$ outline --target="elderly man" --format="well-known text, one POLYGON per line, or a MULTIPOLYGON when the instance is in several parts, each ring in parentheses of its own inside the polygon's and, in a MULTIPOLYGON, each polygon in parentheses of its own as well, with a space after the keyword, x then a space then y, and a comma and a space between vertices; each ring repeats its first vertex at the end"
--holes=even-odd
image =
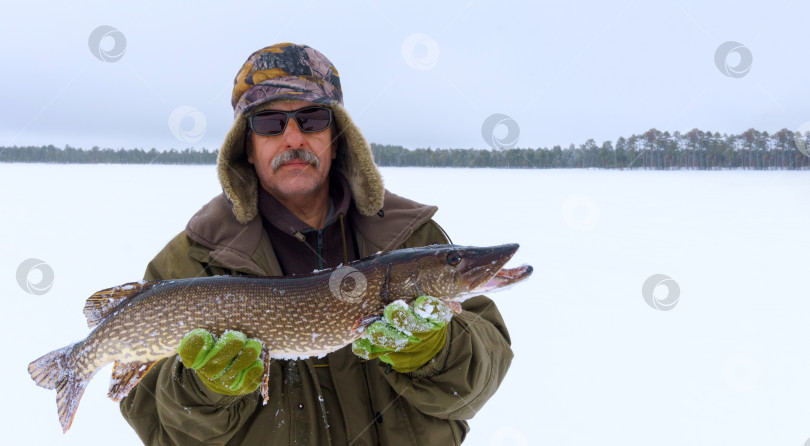
MULTIPOLYGON (((405 336, 396 321, 418 318, 412 309, 398 307, 400 314, 369 327, 367 338, 321 358, 270 362, 269 402, 264 406, 257 389, 261 380, 260 343, 234 331, 218 337, 202 329, 191 330, 178 348, 178 357, 158 362, 121 403, 121 412, 146 444, 342 444, 441 445, 460 444, 469 430, 467 422, 497 390, 511 362, 510 338, 495 304, 482 295, 465 302, 461 313, 451 318, 445 306, 423 320, 430 328, 414 336, 405 336)), ((236 75, 232 101, 236 117, 219 153, 217 169, 224 193, 208 202, 148 265, 144 278, 161 280, 216 275, 288 275, 337 266, 381 251, 450 242, 432 217, 438 208, 410 201, 386 191, 367 142, 344 108, 338 72, 326 57, 308 46, 284 43, 254 51, 236 75)))

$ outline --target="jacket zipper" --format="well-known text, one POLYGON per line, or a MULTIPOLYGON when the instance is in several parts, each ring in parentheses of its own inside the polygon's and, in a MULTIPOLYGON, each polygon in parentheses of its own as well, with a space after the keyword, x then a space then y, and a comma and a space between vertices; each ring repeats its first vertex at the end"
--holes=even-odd
POLYGON ((318 269, 320 270, 324 269, 322 247, 323 249, 322 229, 318 229, 317 232, 317 246, 318 256, 317 254, 319 265, 318 269))

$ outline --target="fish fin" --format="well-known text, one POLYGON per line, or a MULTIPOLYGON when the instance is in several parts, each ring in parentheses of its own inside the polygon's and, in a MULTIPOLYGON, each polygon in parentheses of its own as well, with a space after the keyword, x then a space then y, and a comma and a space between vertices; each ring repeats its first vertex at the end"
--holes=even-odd
POLYGON ((271 357, 269 349, 265 346, 262 351, 262 358, 264 365, 264 371, 260 388, 260 392, 262 396, 262 405, 266 405, 269 401, 269 386, 270 364, 271 357))
POLYGON ((455 301, 452 301, 448 302, 444 302, 454 313, 459 314, 462 312, 462 308, 461 303, 455 301))
POLYGON ((115 361, 113 368, 108 397, 117 402, 122 400, 138 383, 158 361, 144 362, 135 362, 123 363, 119 361, 115 361))
POLYGON ((387 267, 383 284, 380 289, 380 298, 383 303, 388 304, 392 302, 390 299, 389 289, 391 276, 391 267, 390 263, 387 267))
POLYGON ((27 369, 36 384, 47 389, 54 389, 58 392, 56 399, 60 423, 65 433, 70 427, 75 413, 84 391, 89 381, 89 377, 84 379, 70 365, 73 361, 71 354, 75 344, 51 352, 30 363, 27 369))
POLYGON ((351 331, 356 332, 362 332, 363 330, 374 322, 379 320, 383 318, 383 313, 377 313, 375 314, 370 314, 357 319, 354 325, 351 329, 351 331))
POLYGON ((70 345, 51 352, 30 363, 28 367, 28 371, 32 378, 38 386, 52 390, 56 388, 58 384, 70 371, 67 367, 66 363, 75 344, 70 345))
POLYGON ((102 322, 107 317, 123 302, 151 288, 158 281, 144 281, 140 282, 132 282, 102 290, 95 293, 86 301, 83 312, 86 317, 89 328, 94 328, 102 322))

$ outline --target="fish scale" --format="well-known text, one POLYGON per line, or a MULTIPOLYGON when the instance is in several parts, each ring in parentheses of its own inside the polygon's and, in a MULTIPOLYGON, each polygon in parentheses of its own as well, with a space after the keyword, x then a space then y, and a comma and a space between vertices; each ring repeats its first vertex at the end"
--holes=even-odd
POLYGON ((218 336, 229 330, 241 332, 262 342, 265 371, 262 393, 267 402, 267 380, 270 359, 293 359, 324 355, 342 348, 362 336, 365 327, 380 318, 385 306, 399 299, 408 304, 421 295, 437 297, 459 312, 462 301, 480 292, 505 288, 528 277, 532 271, 530 266, 501 269, 518 248, 517 244, 483 248, 445 245, 405 249, 382 253, 336 268, 286 277, 258 277, 220 276, 158 281, 133 282, 99 291, 88 299, 84 309, 91 332, 84 340, 49 353, 29 364, 28 371, 38 386, 56 390, 59 419, 65 432, 69 429, 83 392, 97 370, 111 362, 115 362, 109 395, 115 400, 123 398, 157 361, 173 355, 184 336, 193 329, 204 328, 218 336))

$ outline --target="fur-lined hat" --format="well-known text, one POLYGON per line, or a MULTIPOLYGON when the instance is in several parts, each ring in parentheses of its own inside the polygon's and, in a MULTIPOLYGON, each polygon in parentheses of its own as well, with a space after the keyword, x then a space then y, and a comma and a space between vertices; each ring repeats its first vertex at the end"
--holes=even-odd
POLYGON ((258 192, 259 182, 254 167, 246 160, 245 139, 247 135, 247 116, 269 108, 278 101, 292 100, 307 101, 323 105, 332 109, 339 133, 337 155, 332 165, 332 169, 338 169, 348 181, 357 209, 361 214, 371 216, 383 208, 384 189, 382 178, 374 162, 370 147, 344 107, 338 71, 323 54, 308 46, 289 43, 281 43, 258 50, 250 55, 235 77, 231 103, 234 109, 234 122, 218 154, 217 169, 220 182, 238 221, 245 225, 258 215, 258 192))

